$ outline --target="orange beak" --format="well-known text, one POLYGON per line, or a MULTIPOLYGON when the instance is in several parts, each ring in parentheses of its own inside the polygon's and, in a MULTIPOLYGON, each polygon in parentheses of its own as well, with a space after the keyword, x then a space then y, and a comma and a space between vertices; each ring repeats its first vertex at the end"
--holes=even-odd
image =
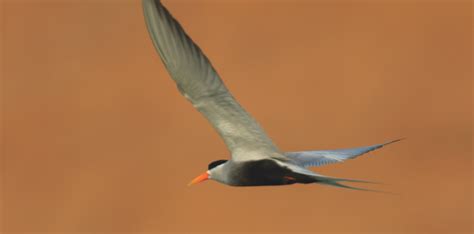
POLYGON ((209 176, 207 172, 206 172, 202 174, 192 180, 188 185, 189 186, 190 186, 197 183, 204 181, 209 179, 209 176))

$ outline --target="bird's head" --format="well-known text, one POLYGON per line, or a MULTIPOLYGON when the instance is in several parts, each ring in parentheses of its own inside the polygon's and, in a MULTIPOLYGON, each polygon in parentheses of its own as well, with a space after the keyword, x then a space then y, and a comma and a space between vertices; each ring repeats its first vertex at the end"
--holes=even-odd
POLYGON ((206 180, 211 179, 218 179, 220 174, 219 172, 221 171, 223 164, 224 164, 229 160, 218 160, 211 162, 208 166, 208 170, 204 173, 200 175, 195 178, 188 184, 189 186, 206 180))

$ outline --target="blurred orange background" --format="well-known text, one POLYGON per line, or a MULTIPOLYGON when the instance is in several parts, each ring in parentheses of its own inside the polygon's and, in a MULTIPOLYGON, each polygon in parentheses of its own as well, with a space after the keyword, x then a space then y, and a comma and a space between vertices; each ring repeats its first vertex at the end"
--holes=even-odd
POLYGON ((191 187, 186 186, 191 179, 206 170, 210 161, 228 158, 228 153, 222 141, 203 117, 180 95, 154 50, 145 27, 140 1, 18 0, 3 0, 1 6, 2 71, 1 78, 2 124, 1 128, 2 226, 3 232, 198 232, 223 231, 351 233, 383 232, 418 233, 472 233, 472 17, 472 1, 368 1, 238 0, 162 1, 209 57, 227 85, 244 107, 257 119, 283 151, 342 148, 375 144, 402 137, 407 139, 346 163, 315 168, 319 173, 332 176, 380 181, 386 184, 369 187, 395 192, 398 196, 347 190, 316 185, 234 188, 210 181, 191 187))

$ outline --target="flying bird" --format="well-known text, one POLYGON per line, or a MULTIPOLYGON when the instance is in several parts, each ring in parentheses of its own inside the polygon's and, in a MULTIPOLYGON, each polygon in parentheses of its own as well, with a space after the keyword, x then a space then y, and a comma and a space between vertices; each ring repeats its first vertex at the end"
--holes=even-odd
POLYGON ((207 57, 186 33, 182 27, 163 5, 160 0, 143 0, 143 7, 146 25, 154 46, 171 77, 175 82, 179 91, 212 125, 224 141, 231 154, 231 160, 216 160, 209 164, 207 171, 192 180, 190 184, 194 184, 210 179, 227 185, 238 186, 287 185, 298 183, 306 184, 315 183, 360 190, 369 190, 367 189, 354 187, 343 184, 340 182, 369 182, 360 180, 348 179, 325 176, 314 172, 307 168, 311 167, 340 162, 357 157, 368 152, 400 140, 400 139, 377 145, 348 149, 327 150, 292 152, 283 152, 279 150, 252 116, 242 108, 225 85, 207 57))

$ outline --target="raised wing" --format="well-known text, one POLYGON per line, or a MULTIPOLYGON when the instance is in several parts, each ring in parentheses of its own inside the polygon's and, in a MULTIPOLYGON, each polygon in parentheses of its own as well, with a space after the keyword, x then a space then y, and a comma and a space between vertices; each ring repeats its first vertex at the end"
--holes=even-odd
POLYGON ((159 0, 143 0, 143 5, 146 24, 154 45, 172 78, 176 83, 180 92, 207 118, 223 139, 231 153, 234 160, 248 160, 281 155, 275 146, 259 125, 239 104, 230 93, 209 61, 200 49, 185 32, 180 25, 171 15, 159 0))
POLYGON ((398 139, 386 143, 363 147, 353 148, 349 149, 327 150, 311 151, 289 152, 284 154, 298 165, 302 167, 322 166, 327 164, 334 163, 342 162, 348 159, 352 159, 369 152, 380 148, 388 144, 396 142, 403 139, 398 139))

